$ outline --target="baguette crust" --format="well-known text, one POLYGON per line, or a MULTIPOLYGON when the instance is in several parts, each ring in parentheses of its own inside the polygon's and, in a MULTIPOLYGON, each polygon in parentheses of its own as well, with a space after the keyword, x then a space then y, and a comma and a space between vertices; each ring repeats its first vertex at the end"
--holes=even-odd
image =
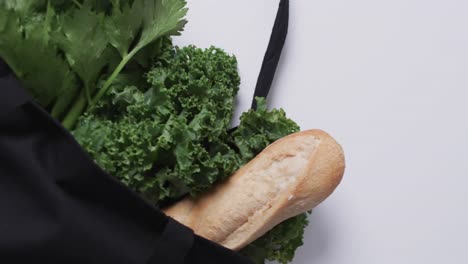
POLYGON ((283 221, 304 212, 311 210, 331 194, 342 179, 345 166, 344 156, 341 146, 327 133, 320 130, 308 130, 289 135, 273 143, 229 178, 216 186, 211 190, 197 199, 187 198, 166 209, 165 213, 183 224, 193 229, 195 233, 233 250, 238 250, 255 240, 283 221))

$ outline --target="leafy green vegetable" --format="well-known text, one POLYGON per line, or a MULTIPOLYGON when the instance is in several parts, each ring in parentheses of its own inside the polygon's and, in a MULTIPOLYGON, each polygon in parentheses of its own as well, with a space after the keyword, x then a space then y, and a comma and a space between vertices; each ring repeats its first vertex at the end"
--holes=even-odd
POLYGON ((102 25, 104 22, 104 14, 95 12, 90 5, 84 5, 79 9, 73 9, 65 16, 58 17, 58 22, 61 26, 61 31, 53 38, 57 40, 59 48, 65 53, 67 61, 71 68, 82 80, 87 97, 90 99, 91 93, 97 80, 103 69, 109 62, 109 56, 111 51, 108 48, 108 40, 102 25))
POLYGON ((241 122, 237 129, 232 134, 229 140, 233 144, 239 149, 242 160, 246 162, 250 160, 254 157, 270 144, 275 141, 289 134, 300 131, 299 126, 293 121, 287 118, 285 112, 281 109, 275 109, 269 112, 264 98, 257 97, 257 111, 251 110, 242 114, 241 118, 241 122))
POLYGON ((115 1, 112 10, 113 16, 108 18, 105 22, 105 30, 107 35, 109 39, 110 44, 117 49, 121 57, 128 55, 128 51, 132 43, 137 36, 137 35, 142 23, 142 18, 141 14, 144 7, 141 1, 134 2, 133 4, 128 3, 124 3, 121 5, 120 1, 115 1))
MULTIPOLYGON (((114 80, 123 68, 136 54, 138 52, 146 46, 164 35, 178 35, 186 23, 183 19, 187 13, 187 9, 185 8, 186 2, 182 0, 135 0, 132 6, 132 19, 142 18, 141 29, 141 34, 138 41, 135 46, 126 53, 124 49, 128 49, 131 42, 126 41, 122 43, 113 42, 115 47, 121 52, 122 58, 120 63, 103 86, 96 95, 91 103, 90 108, 92 109, 100 99, 106 92, 114 80), (136 14, 140 14, 140 16, 136 16, 136 14)), ((133 28, 132 36, 135 36, 138 28, 134 27, 133 28)), ((109 34, 115 36, 112 31, 108 31, 109 34)), ((114 5, 116 5, 118 1, 114 1, 114 5)), ((119 16, 121 13, 117 13, 119 16)))
POLYGON ((14 11, 0 8, 0 51, 0 57, 7 61, 10 66, 16 73, 31 93, 42 105, 46 107, 56 100, 58 95, 63 93, 65 90, 73 90, 74 75, 69 68, 68 64, 57 55, 57 47, 49 41, 52 24, 54 15, 53 10, 49 9, 46 14, 26 16, 26 14, 20 15, 14 11))
POLYGON ((204 50, 193 47, 175 48, 167 42, 164 51, 154 63, 155 67, 147 74, 148 86, 137 86, 128 83, 124 85, 114 85, 95 109, 79 121, 74 133, 75 137, 93 156, 99 165, 154 202, 170 198, 176 198, 188 192, 194 195, 209 188, 216 181, 229 175, 239 167, 240 161, 237 153, 227 145, 228 131, 234 105, 234 97, 238 89, 239 81, 236 59, 215 48, 204 50))
POLYGON ((303 240, 304 228, 307 226, 308 222, 307 218, 309 214, 305 213, 289 219, 276 226, 266 234, 247 246, 241 250, 241 253, 247 256, 256 264, 263 264, 267 260, 276 261, 283 264, 289 263, 293 260, 296 249, 302 245, 303 245, 303 240))
MULTIPOLYGON (((71 129, 75 124, 78 117, 82 115, 86 108, 93 108, 128 64, 141 59, 136 59, 138 53, 148 47, 161 40, 163 36, 178 35, 186 23, 184 17, 187 11, 185 0, 113 0, 55 1, 37 0, 23 1, 6 0, 0 3, 0 54, 13 69, 33 95, 43 106, 51 108, 52 115, 57 118, 63 118, 62 122, 65 127, 71 129), (104 79, 104 84, 96 87, 104 79)), ((151 56, 158 52, 152 49, 151 56)))

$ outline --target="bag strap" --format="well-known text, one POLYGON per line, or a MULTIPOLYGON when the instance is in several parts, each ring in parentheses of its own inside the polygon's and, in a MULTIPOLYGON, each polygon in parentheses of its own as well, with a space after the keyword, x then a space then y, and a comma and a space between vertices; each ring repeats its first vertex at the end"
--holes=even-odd
POLYGON ((289 0, 280 0, 279 7, 266 53, 265 53, 261 69, 258 77, 253 99, 252 102, 252 109, 257 109, 255 97, 267 97, 271 87, 281 55, 288 32, 289 16, 289 0))

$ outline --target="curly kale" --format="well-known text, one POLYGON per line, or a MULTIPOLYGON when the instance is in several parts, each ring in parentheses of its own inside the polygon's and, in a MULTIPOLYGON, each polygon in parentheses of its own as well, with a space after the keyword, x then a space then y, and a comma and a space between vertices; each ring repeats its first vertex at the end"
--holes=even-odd
MULTIPOLYGON (((210 188, 214 183, 229 176, 259 153, 268 145, 282 137, 300 130, 296 123, 287 118, 283 110, 268 111, 264 98, 257 98, 258 106, 257 111, 251 110, 242 115, 240 125, 233 131, 229 130, 234 107, 234 100, 240 83, 236 59, 217 48, 201 49, 191 46, 180 48, 172 46, 170 42, 163 44, 163 50, 153 63, 153 68, 144 76, 146 82, 126 69, 118 76, 109 91, 93 111, 81 117, 73 133, 75 137, 101 167, 151 202, 157 205, 166 200, 176 199, 186 194, 195 196, 210 188)), ((302 234, 306 221, 304 216, 299 216, 281 224, 245 249, 243 253, 260 263, 266 259, 277 260, 284 263, 292 258, 295 250, 302 242, 302 234)))
POLYGON ((289 219, 276 226, 264 235, 241 250, 241 253, 247 256, 256 264, 261 264, 265 263, 265 260, 276 261, 283 264, 287 264, 293 260, 296 249, 302 245, 303 245, 303 239, 304 229, 308 224, 308 214, 305 213, 289 219))
POLYGON ((167 198, 176 198, 188 193, 194 195, 209 188, 216 181, 229 175, 241 165, 238 156, 226 143, 228 127, 231 119, 234 105, 234 97, 238 89, 239 81, 236 59, 221 50, 214 48, 204 50, 193 47, 177 48, 168 45, 162 55, 154 62, 154 67, 146 74, 148 86, 114 85, 99 106, 91 113, 80 119, 74 133, 75 137, 94 158, 100 166, 151 201, 156 203, 167 198))

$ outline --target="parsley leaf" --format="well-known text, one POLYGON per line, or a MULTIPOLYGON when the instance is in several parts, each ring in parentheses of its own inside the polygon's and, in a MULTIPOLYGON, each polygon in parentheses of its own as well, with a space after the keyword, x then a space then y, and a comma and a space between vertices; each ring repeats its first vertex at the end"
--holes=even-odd
MULTIPOLYGON (((6 0, 0 2, 0 54, 12 68, 38 102, 49 109, 54 117, 60 119, 65 127, 71 129, 87 108, 92 110, 127 65, 136 65, 149 67, 147 55, 158 54, 162 37, 179 34, 186 22, 183 18, 187 12, 185 0, 76 0, 72 1, 58 0, 6 0), (137 55, 141 51, 143 55, 137 55)), ((140 68, 140 73, 148 70, 140 68)))
MULTIPOLYGON (((133 6, 138 5, 138 1, 143 6, 142 29, 140 37, 134 48, 125 55, 120 63, 103 86, 96 95, 90 105, 89 109, 92 109, 110 87, 113 81, 123 68, 141 49, 163 36, 168 35, 178 35, 186 23, 185 16, 187 12, 186 3, 184 0, 135 0, 133 6)), ((124 46, 119 44, 119 49, 122 53, 124 46)))
POLYGON ((94 12, 86 1, 81 8, 74 8, 66 15, 60 17, 58 22, 61 26, 61 30, 55 37, 61 50, 65 52, 65 56, 70 66, 73 70, 80 78, 89 97, 91 96, 92 89, 97 79, 100 75, 104 67, 108 64, 110 51, 108 49, 108 40, 105 33, 103 24, 104 22, 104 14, 94 12))
POLYGON ((0 9, 0 33, 2 37, 0 39, 0 55, 10 66, 15 72, 37 101, 46 107, 58 99, 58 97, 66 91, 73 90, 74 82, 74 75, 70 70, 68 65, 57 53, 57 47, 49 41, 50 37, 49 33, 52 29, 52 22, 55 15, 51 10, 44 16, 27 13, 21 14, 13 10, 0 9), (31 21, 25 26, 23 26, 24 21, 31 21))
POLYGON ((106 33, 112 46, 116 48, 122 57, 127 56, 130 46, 138 34, 142 23, 142 15, 144 8, 142 1, 135 1, 133 4, 125 3, 121 5, 119 0, 113 0, 114 4, 112 10, 112 15, 105 20, 106 33))

